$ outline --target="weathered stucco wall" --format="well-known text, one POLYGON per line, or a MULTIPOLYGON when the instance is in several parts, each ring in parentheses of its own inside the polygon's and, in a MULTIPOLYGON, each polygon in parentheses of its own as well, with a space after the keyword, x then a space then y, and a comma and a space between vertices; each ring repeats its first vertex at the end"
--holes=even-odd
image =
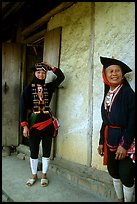
POLYGON ((61 122, 57 144, 57 156, 62 157, 68 160, 74 161, 78 163, 85 164, 87 163, 87 153, 88 145, 91 141, 87 139, 88 123, 88 112, 89 100, 88 91, 89 87, 88 70, 88 64, 90 44, 91 28, 91 15, 92 3, 78 3, 64 11, 58 14, 53 18, 49 21, 48 28, 50 30, 56 27, 62 26, 61 56, 60 65, 61 68, 64 72, 66 77, 63 83, 64 89, 59 89, 58 108, 59 118, 61 122))
POLYGON ((62 27, 61 53, 60 66, 66 76, 65 81, 61 84, 65 87, 59 90, 58 105, 57 109, 58 111, 58 115, 61 125, 57 139, 56 156, 85 165, 90 165, 99 169, 105 170, 102 164, 102 160, 97 153, 97 149, 99 137, 99 131, 101 124, 101 119, 100 108, 103 97, 103 86, 101 72, 102 66, 101 66, 99 57, 104 56, 109 57, 113 56, 125 62, 133 69, 133 73, 130 76, 130 83, 134 89, 135 77, 134 67, 135 51, 135 21, 134 3, 126 2, 96 2, 94 6, 94 2, 78 2, 69 8, 53 17, 48 24, 48 30, 51 30, 57 27, 62 27))

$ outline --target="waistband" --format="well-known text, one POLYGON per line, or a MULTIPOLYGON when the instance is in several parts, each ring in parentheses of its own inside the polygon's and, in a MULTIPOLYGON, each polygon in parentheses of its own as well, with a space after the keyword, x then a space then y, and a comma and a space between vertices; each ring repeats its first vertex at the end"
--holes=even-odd
POLYGON ((121 128, 121 126, 117 126, 109 125, 110 128, 121 128))

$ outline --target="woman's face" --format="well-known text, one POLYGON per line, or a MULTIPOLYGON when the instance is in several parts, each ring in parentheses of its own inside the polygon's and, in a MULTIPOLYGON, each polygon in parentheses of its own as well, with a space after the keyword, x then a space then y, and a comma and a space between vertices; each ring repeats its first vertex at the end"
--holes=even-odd
POLYGON ((38 79, 42 80, 46 78, 46 72, 42 69, 40 70, 35 71, 35 75, 38 79))
POLYGON ((123 81, 123 77, 122 68, 120 66, 116 65, 112 65, 108 67, 107 67, 105 71, 106 77, 108 81, 112 84, 114 84, 115 87, 115 84, 121 83, 122 79, 123 81))

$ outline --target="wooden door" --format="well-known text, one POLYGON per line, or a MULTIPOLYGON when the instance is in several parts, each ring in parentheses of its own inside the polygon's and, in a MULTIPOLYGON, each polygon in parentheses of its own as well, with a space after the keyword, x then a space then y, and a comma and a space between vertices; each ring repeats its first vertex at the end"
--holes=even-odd
MULTIPOLYGON (((26 45, 24 54, 23 55, 25 59, 24 61, 23 59, 24 66, 22 68, 24 75, 25 75, 22 80, 23 82, 22 90, 23 92, 24 87, 31 83, 33 76, 32 66, 36 63, 43 61, 43 39, 42 41, 38 41, 38 43, 29 45, 31 44, 26 45)), ((28 137, 24 137, 22 134, 22 129, 21 131, 22 139, 21 143, 24 145, 29 146, 29 141, 28 137)))
MULTIPOLYGON (((61 39, 61 27, 57 28, 47 32, 45 35, 44 40, 44 46, 43 57, 43 61, 46 60, 52 65, 58 67, 59 67, 60 59, 60 55, 61 39)), ((55 116, 56 114, 57 91, 55 91, 55 93, 53 95, 50 106, 55 116)), ((48 72, 46 81, 48 82, 54 80, 55 75, 51 72, 48 72)))
POLYGON ((2 146, 18 146, 19 142, 19 109, 20 91, 20 87, 21 67, 21 46, 17 44, 11 43, 3 43, 2 46, 2 146))
MULTIPOLYGON (((59 67, 60 60, 60 56, 61 40, 61 27, 60 27, 58 28, 57 28, 47 32, 44 37, 44 46, 43 57, 43 61, 46 60, 52 65, 58 67, 59 67)), ((56 114, 57 100, 57 90, 56 90, 53 95, 50 105, 51 108, 54 115, 57 116, 56 114)), ((52 146, 50 158, 53 159, 54 159, 56 151, 56 139, 55 137, 52 141, 52 146)), ((54 80, 55 75, 51 72, 48 72, 46 80, 48 82, 54 80)))

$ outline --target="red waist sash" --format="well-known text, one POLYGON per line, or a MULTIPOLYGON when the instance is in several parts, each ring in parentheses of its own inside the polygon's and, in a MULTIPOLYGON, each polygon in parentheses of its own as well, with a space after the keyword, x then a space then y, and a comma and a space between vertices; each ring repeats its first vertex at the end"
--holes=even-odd
POLYGON ((49 119, 43 122, 37 123, 30 127, 30 129, 33 128, 37 128, 35 129, 41 130, 48 126, 49 125, 53 122, 52 118, 49 119))

